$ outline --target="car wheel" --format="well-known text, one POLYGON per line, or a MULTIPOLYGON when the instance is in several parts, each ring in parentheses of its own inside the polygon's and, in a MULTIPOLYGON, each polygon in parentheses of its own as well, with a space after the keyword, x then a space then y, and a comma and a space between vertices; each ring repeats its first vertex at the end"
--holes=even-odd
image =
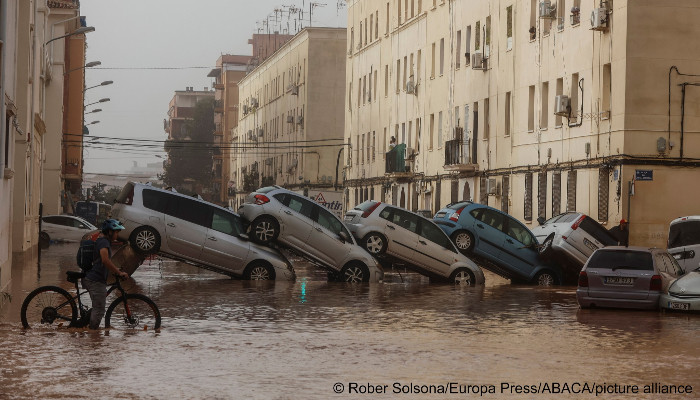
POLYGON ((543 243, 539 248, 539 253, 541 258, 546 259, 547 259, 551 258, 553 250, 552 249, 552 245, 554 237, 553 233, 547 237, 543 243))
POLYGON ((538 273, 534 278, 533 283, 539 286, 552 286, 558 284, 558 280, 556 276, 551 270, 545 270, 538 273))
POLYGON ((379 255, 383 254, 386 250, 387 246, 387 239, 382 235, 376 232, 372 232, 365 236, 363 240, 363 246, 370 254, 375 255, 379 255))
POLYGON ((39 244, 41 249, 45 249, 49 248, 50 244, 50 239, 51 241, 49 234, 45 232, 40 232, 39 239, 39 244))
POLYGON ((279 225, 275 219, 270 217, 262 217, 255 220, 251 225, 251 231, 252 237, 254 241, 260 244, 268 244, 277 239, 279 232, 279 225))
POLYGON ((144 255, 153 254, 159 251, 161 243, 161 239, 159 234, 156 229, 148 226, 141 226, 133 231, 129 238, 129 243, 136 253, 144 255))
POLYGON ((275 280, 274 269, 268 265, 260 263, 256 263, 249 266, 244 273, 243 276, 245 280, 275 280))
POLYGON ((472 252, 475 244, 474 237, 470 232, 466 231, 458 231, 452 234, 452 240, 455 245, 460 252, 468 254, 472 252))
POLYGON ((466 268, 458 268, 452 273, 450 278, 450 282, 456 285, 465 286, 472 286, 476 284, 475 276, 474 276, 473 272, 466 268))
POLYGON ((369 282, 369 271, 366 266, 360 263, 351 263, 343 267, 338 275, 338 280, 344 282, 356 283, 365 282, 369 282))

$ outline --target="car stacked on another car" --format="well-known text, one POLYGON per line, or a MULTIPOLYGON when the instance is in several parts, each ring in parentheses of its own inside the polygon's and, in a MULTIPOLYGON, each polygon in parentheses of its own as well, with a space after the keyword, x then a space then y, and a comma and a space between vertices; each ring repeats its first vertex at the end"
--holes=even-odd
POLYGON ((243 232, 240 217, 234 212, 205 201, 173 191, 156 188, 146 184, 127 183, 118 197, 112 211, 112 217, 120 220, 126 229, 119 232, 120 239, 129 241, 133 249, 142 254, 150 254, 160 252, 172 258, 181 259, 224 274, 251 280, 295 280, 294 270, 288 260, 276 250, 251 243, 243 232))
POLYGON ((271 186, 259 189, 248 195, 238 211, 243 218, 250 223, 250 237, 256 242, 266 245, 276 242, 288 247, 313 262, 329 270, 331 277, 341 281, 358 282, 379 281, 383 279, 383 271, 374 258, 355 243, 354 239, 341 220, 325 207, 304 196, 277 186, 271 186))
POLYGON ((468 258, 459 253, 442 230, 432 221, 419 215, 389 204, 369 200, 346 212, 345 221, 351 232, 368 252, 377 257, 386 256, 399 260, 429 277, 458 284, 472 285, 484 283, 483 271, 468 258))
POLYGON ((448 205, 436 213, 434 221, 451 239, 458 249, 465 254, 478 257, 483 261, 483 266, 502 276, 512 280, 529 282, 544 286, 562 283, 561 270, 555 265, 551 265, 540 258, 538 251, 538 243, 532 232, 515 218, 492 207, 467 201, 448 205))

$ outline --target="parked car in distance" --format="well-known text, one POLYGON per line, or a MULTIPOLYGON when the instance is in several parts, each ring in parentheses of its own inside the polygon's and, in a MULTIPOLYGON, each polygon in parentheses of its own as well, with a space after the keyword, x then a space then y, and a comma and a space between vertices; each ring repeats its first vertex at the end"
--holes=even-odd
POLYGON ((150 254, 160 252, 169 257, 184 260, 217 272, 249 280, 295 280, 295 273, 289 261, 277 251, 251 242, 243 232, 240 217, 234 212, 202 200, 172 191, 160 189, 144 184, 130 182, 126 184, 117 199, 112 211, 112 217, 121 221, 126 229, 119 232, 120 239, 129 241, 134 250, 142 254, 150 254))
POLYGON ((245 220, 250 223, 250 236, 255 242, 266 245, 276 242, 288 247, 311 261, 329 270, 329 277, 348 282, 377 282, 383 280, 383 271, 374 258, 363 249, 356 244, 351 234, 339 218, 323 206, 304 196, 277 186, 271 186, 259 189, 248 195, 238 211, 245 220))
POLYGON ((112 206, 104 202, 89 201, 78 201, 75 205, 75 214, 96 226, 100 226, 103 221, 110 218, 112 206))
POLYGON ((556 266, 550 265, 541 259, 538 252, 538 242, 528 228, 511 216, 491 207, 466 201, 451 204, 435 213, 434 221, 450 238, 457 248, 464 254, 479 258, 483 261, 482 265, 493 272, 512 280, 532 283, 543 286, 547 286, 561 283, 561 270, 556 266))
POLYGON ((602 307, 647 309, 657 309, 660 303, 661 295, 668 292, 670 286, 682 272, 672 256, 665 250, 654 248, 614 246, 596 250, 588 260, 580 272, 577 293, 577 300, 581 308, 602 307))
POLYGON ((545 221, 541 216, 538 220, 540 226, 533 228, 532 232, 541 245, 539 249, 541 256, 545 259, 552 259, 561 262, 563 266, 568 267, 567 272, 571 275, 576 276, 582 267, 595 250, 608 246, 615 246, 619 243, 608 231, 596 221, 583 213, 573 212, 567 212, 553 217, 545 221))
POLYGON ((414 269, 432 278, 457 284, 472 285, 484 283, 483 271, 471 260, 459 253, 447 236, 434 222, 420 215, 392 205, 372 200, 368 200, 346 212, 345 222, 353 235, 366 250, 375 257, 387 256, 405 263, 414 269))
POLYGON ((97 229, 94 225, 79 217, 67 215, 48 215, 42 217, 42 224, 41 229, 42 235, 48 235, 44 240, 49 240, 73 242, 79 242, 84 234, 97 229))
POLYGON ((662 293, 660 302, 660 306, 667 309, 689 311, 700 311, 700 265, 694 269, 685 273, 671 284, 667 293, 662 293))
POLYGON ((687 272, 695 270, 700 263, 700 216, 688 216, 675 219, 670 224, 668 242, 668 251, 678 262, 683 270, 687 272))

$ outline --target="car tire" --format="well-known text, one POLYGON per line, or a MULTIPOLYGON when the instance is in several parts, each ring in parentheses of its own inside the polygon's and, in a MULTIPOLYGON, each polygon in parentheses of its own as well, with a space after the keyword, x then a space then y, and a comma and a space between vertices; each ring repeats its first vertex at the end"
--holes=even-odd
POLYGON ((365 236, 362 242, 362 245, 371 255, 376 256, 384 254, 387 248, 387 240, 385 236, 379 233, 375 232, 371 232, 365 236))
POLYGON ((148 226, 141 226, 134 230, 129 237, 129 242, 132 248, 137 254, 146 255, 157 253, 159 251, 161 243, 161 238, 158 232, 155 228, 148 226))
POLYGON ((550 270, 543 270, 538 273, 533 280, 533 283, 538 286, 551 286, 559 284, 557 276, 550 270))
POLYGON ((367 267, 363 264, 358 262, 351 262, 342 268, 340 272, 337 276, 337 279, 342 282, 355 283, 365 282, 369 282, 369 271, 367 267))
POLYGON ((475 242, 474 236, 472 233, 465 230, 460 230, 453 233, 451 237, 452 241, 460 252, 464 254, 471 254, 474 248, 475 242))
POLYGON ((252 222, 250 226, 250 236, 255 243, 266 245, 276 240, 280 232, 280 228, 278 223, 273 217, 263 216, 252 222))
POLYGON ((45 249, 49 248, 51 239, 49 234, 45 232, 41 231, 39 237, 39 245, 41 249, 45 249))
POLYGON ((552 245, 554 237, 554 233, 551 233, 545 240, 542 245, 538 249, 540 257, 544 260, 548 260, 552 258, 553 252, 552 245))
POLYGON ((473 272, 466 268, 458 268, 451 274, 449 282, 456 285, 465 286, 475 286, 476 282, 475 276, 473 272))
POLYGON ((264 263, 258 261, 250 264, 245 270, 243 275, 243 279, 248 280, 254 281, 275 280, 275 274, 274 269, 270 266, 264 263))

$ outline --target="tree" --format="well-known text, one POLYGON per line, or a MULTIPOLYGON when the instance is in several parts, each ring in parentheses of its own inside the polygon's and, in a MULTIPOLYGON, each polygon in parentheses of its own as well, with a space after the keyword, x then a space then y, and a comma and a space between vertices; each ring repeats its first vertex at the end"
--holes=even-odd
POLYGON ((214 98, 208 98, 198 102, 195 106, 192 119, 186 122, 186 136, 169 140, 165 143, 165 149, 168 154, 168 161, 164 167, 164 173, 160 176, 166 186, 173 186, 180 190, 186 183, 198 187, 207 188, 211 186, 211 181, 213 138, 213 134, 215 130, 214 117, 214 98))

